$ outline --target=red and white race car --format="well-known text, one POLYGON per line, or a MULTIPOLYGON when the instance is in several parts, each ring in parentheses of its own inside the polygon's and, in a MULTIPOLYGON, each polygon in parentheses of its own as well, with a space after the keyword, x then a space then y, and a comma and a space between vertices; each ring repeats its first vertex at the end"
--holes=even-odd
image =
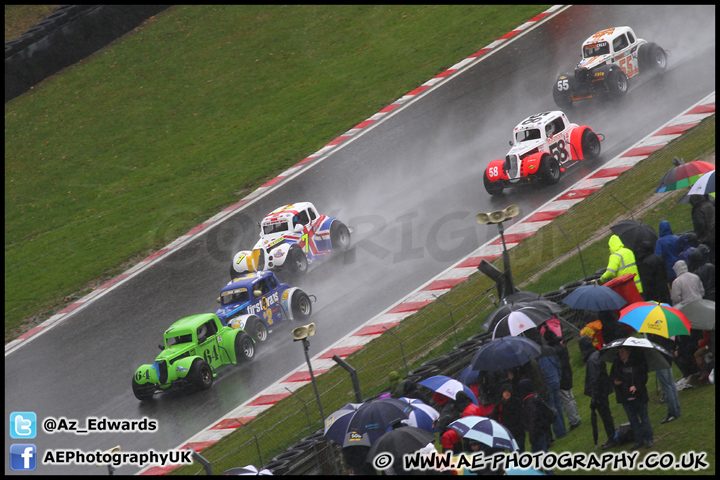
POLYGON ((307 272, 308 265, 326 256, 333 251, 346 251, 350 245, 350 229, 336 218, 320 215, 313 204, 308 202, 301 202, 281 207, 268 214, 259 224, 261 229, 259 240, 251 251, 240 251, 234 257, 230 272, 233 279, 243 273, 264 270, 285 270, 293 274, 303 274, 307 272))
POLYGON ((582 45, 582 56, 573 73, 564 73, 558 77, 553 87, 553 97, 559 108, 567 108, 575 102, 602 95, 618 98, 627 94, 630 80, 641 74, 664 72, 667 66, 667 52, 654 43, 637 37, 630 27, 622 26, 605 29, 594 34, 585 40, 582 45))
POLYGON ((550 185, 558 182, 561 174, 566 168, 582 160, 591 161, 598 158, 601 150, 600 143, 604 139, 604 135, 595 133, 588 127, 570 123, 562 111, 549 111, 530 116, 517 125, 513 132, 513 140, 509 142, 512 147, 505 158, 491 161, 485 172, 484 183, 487 192, 492 195, 498 195, 507 187, 529 184, 540 181, 550 185))

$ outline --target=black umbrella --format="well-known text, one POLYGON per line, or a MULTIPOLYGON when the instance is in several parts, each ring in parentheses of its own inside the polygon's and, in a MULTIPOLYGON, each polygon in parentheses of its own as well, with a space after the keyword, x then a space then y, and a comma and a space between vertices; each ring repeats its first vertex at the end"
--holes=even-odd
POLYGON ((658 239, 658 235, 651 226, 638 221, 626 219, 619 222, 611 227, 611 231, 621 239, 625 247, 635 252, 642 242, 646 241, 650 242, 653 246, 658 239))
POLYGON ((632 349, 638 349, 644 356, 647 366, 648 371, 655 371, 670 368, 670 362, 673 357, 673 355, 665 349, 645 338, 628 337, 617 339, 603 346, 601 350, 599 360, 607 362, 613 362, 618 356, 618 348, 625 347, 632 349))
POLYGON ((356 446, 370 446, 393 426, 402 420, 408 419, 410 414, 415 408, 406 402, 392 398, 382 398, 362 404, 353 415, 348 425, 343 447, 356 446))
POLYGON ((505 303, 523 302, 537 300, 541 300, 543 297, 539 294, 529 291, 519 291, 503 297, 502 302, 505 303))
POLYGON ((373 444, 368 453, 366 460, 372 463, 373 459, 379 454, 384 453, 391 453, 396 461, 402 461, 403 455, 413 453, 425 447, 436 439, 434 434, 420 428, 408 426, 405 426, 400 428, 396 428, 384 434, 373 444))
POLYGON ((254 465, 248 465, 244 467, 238 467, 232 468, 223 472, 222 475, 273 475, 271 471, 267 469, 258 470, 254 465))
POLYGON ((472 358, 470 362, 473 370, 492 372, 523 365, 532 359, 540 356, 541 352, 540 346, 529 338, 511 336, 498 338, 481 346, 472 358))
POLYGON ((481 328, 487 331, 491 331, 496 326, 497 322, 511 313, 511 312, 530 307, 531 308, 539 311, 532 311, 527 315, 532 315, 533 320, 539 320, 539 324, 552 318, 555 318, 557 314, 562 310, 561 306, 554 302, 543 299, 537 300, 510 303, 502 305, 489 314, 486 318, 481 328))

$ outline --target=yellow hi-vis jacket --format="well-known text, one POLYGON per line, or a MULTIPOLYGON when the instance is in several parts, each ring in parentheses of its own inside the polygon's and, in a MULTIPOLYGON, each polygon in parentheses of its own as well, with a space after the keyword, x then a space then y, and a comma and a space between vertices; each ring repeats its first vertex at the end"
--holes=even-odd
POLYGON ((616 235, 612 235, 608 242, 610 253, 607 269, 605 273, 600 278, 600 282, 604 283, 615 277, 627 274, 635 274, 634 281, 639 293, 643 292, 642 286, 634 254, 632 251, 625 247, 620 238, 616 235))

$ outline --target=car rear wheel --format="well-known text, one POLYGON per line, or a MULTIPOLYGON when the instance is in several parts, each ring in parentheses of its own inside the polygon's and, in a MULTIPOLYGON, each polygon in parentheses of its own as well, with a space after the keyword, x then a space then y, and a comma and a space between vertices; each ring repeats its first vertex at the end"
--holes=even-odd
POLYGON ((334 221, 331 225, 330 231, 331 245, 333 250, 337 250, 343 252, 347 251, 350 245, 350 233, 348 228, 342 223, 338 221, 334 221))
POLYGON ((309 296, 303 292, 297 292, 292 299, 291 306, 294 320, 299 321, 304 320, 310 317, 312 310, 312 305, 309 296))
POLYGON ((203 359, 198 359, 193 362, 187 377, 195 389, 200 390, 207 390, 213 385, 213 376, 211 367, 203 359))
POLYGON ((132 384, 132 388, 133 392, 137 399, 141 401, 145 401, 149 400, 153 397, 154 391, 154 386, 145 384, 146 385, 141 385, 137 383, 137 382, 133 377, 132 384))
POLYGON ((299 248, 291 248, 288 253, 287 266, 290 272, 295 275, 304 275, 307 271, 308 266, 306 254, 299 248))
POLYGON ((264 321, 258 318, 250 320, 248 326, 245 330, 257 340, 262 342, 267 340, 268 336, 268 331, 264 321))
POLYGON ((542 157, 539 170, 539 173, 541 177, 546 184, 551 185, 555 184, 559 181, 560 177, 560 168, 556 158, 551 155, 547 154, 542 157))
POLYGON ((595 160, 599 157, 601 149, 600 142, 599 138, 593 131, 588 128, 583 132, 581 140, 581 146, 583 154, 583 158, 587 160, 595 160))
POLYGON ((488 194, 493 195, 497 195, 501 194, 504 188, 502 184, 498 181, 494 182, 490 181, 487 176, 487 172, 483 176, 483 182, 486 190, 488 194))
POLYGON ((628 81, 627 77, 623 71, 618 68, 613 70, 612 70, 607 81, 608 83, 608 90, 610 94, 613 98, 620 98, 626 95, 628 90, 628 81))
POLYGON ((249 361, 254 357, 255 350, 253 341, 250 336, 245 333, 238 333, 235 339, 235 347, 236 363, 238 364, 242 362, 249 361))
POLYGON ((641 45, 639 53, 640 71, 642 72, 646 70, 655 73, 661 73, 665 71, 667 67, 667 57, 665 51, 653 42, 641 45))

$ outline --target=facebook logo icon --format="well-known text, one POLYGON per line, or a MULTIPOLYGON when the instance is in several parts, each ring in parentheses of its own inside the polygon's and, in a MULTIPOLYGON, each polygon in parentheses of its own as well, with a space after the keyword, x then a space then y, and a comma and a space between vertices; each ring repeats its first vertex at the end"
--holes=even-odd
POLYGON ((11 470, 35 470, 36 468, 37 447, 33 444, 12 444, 10 447, 10 466, 11 470))
POLYGON ((10 415, 10 437, 16 439, 32 439, 36 437, 37 429, 37 418, 35 412, 12 412, 10 415))

